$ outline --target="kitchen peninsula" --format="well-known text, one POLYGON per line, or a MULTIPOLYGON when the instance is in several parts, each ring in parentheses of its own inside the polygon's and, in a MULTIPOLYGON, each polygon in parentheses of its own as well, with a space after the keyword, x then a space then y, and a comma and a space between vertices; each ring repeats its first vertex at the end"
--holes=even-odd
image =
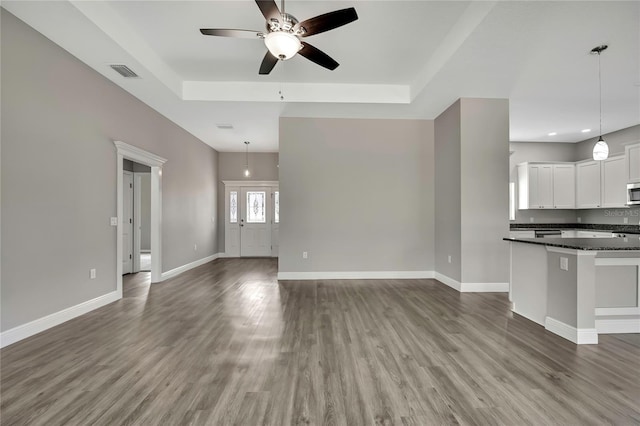
POLYGON ((510 297, 513 312, 544 326, 548 330, 577 344, 598 344, 598 334, 617 333, 640 333, 640 234, 629 234, 622 238, 505 238, 510 244, 511 269, 510 274, 510 297))

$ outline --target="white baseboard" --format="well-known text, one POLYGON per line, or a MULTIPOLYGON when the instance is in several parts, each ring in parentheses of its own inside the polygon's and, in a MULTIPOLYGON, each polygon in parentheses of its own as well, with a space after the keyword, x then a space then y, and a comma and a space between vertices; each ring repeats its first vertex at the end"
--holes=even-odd
POLYGON ((502 283, 498 282, 496 283, 464 283, 464 282, 460 284, 462 287, 460 291, 463 292, 509 292, 509 283, 502 283))
POLYGON ((344 279, 425 279, 434 278, 434 271, 339 271, 335 272, 278 272, 278 280, 321 280, 344 279))
POLYGON ((598 334, 617 334, 636 333, 640 333, 640 318, 615 318, 597 319, 596 317, 595 323, 598 334))
POLYGON ((520 312, 516 309, 515 304, 514 305, 513 303, 511 311, 531 321, 544 327, 545 326, 545 322, 544 320, 540 321, 537 319, 527 314, 520 312))
POLYGON ((462 283, 445 275, 435 272, 435 279, 460 292, 509 292, 509 283, 462 283))
POLYGON ((165 272, 162 272, 160 282, 176 276, 182 273, 199 266, 212 261, 221 257, 221 253, 216 253, 216 254, 203 258, 181 266, 165 272))
POLYGON ((595 311, 596 317, 601 316, 634 316, 632 315, 640 316, 640 307, 612 307, 610 308, 596 308, 595 311))
POLYGON ((578 329, 574 327, 550 317, 545 317, 545 329, 577 344, 598 344, 598 333, 596 328, 590 329, 578 329))
POLYGON ((1 333, 0 336, 0 347, 5 347, 19 341, 34 335, 65 322, 106 305, 118 300, 122 297, 117 291, 114 291, 98 297, 81 303, 30 322, 16 327, 1 333))
POLYGON ((435 272, 435 279, 448 286, 458 291, 461 291, 461 284, 459 281, 437 272, 435 272))
POLYGON ((141 248, 140 253, 151 253, 151 250, 149 249, 142 249, 141 248))

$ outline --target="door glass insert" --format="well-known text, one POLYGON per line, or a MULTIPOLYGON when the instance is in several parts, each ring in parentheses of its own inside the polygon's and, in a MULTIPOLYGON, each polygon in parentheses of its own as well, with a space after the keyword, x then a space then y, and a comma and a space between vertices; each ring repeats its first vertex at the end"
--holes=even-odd
POLYGON ((248 190, 247 195, 247 204, 246 209, 247 215, 247 223, 266 223, 266 215, 265 206, 266 192, 262 191, 253 192, 248 190))
POLYGON ((274 221, 275 223, 279 223, 279 191, 275 191, 274 200, 274 221))
POLYGON ((237 223, 238 219, 237 210, 237 191, 230 191, 230 204, 229 202, 230 210, 230 223, 237 223))

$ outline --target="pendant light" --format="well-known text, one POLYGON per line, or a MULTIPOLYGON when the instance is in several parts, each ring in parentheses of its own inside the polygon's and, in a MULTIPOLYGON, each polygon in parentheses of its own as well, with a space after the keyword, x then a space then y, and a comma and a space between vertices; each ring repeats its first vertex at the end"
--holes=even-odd
POLYGON ((248 151, 250 142, 246 141, 243 143, 246 145, 245 164, 244 176, 246 177, 250 177, 251 174, 249 168, 249 164, 248 151))
POLYGON ((601 72, 601 67, 600 58, 601 52, 607 49, 609 45, 600 45, 592 49, 590 53, 598 55, 598 69, 599 91, 599 103, 600 107, 599 114, 599 138, 593 148, 593 160, 604 160, 608 158, 609 150, 608 144, 604 140, 602 136, 602 95, 601 72))

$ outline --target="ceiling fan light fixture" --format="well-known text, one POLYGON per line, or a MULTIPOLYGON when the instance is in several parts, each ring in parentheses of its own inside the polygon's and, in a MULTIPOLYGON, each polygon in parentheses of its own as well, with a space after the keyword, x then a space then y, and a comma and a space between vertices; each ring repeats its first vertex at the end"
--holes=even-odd
POLYGON ((277 32, 272 32, 266 35, 264 41, 267 48, 273 56, 282 60, 287 60, 294 56, 303 47, 298 37, 290 33, 279 31, 277 32))

